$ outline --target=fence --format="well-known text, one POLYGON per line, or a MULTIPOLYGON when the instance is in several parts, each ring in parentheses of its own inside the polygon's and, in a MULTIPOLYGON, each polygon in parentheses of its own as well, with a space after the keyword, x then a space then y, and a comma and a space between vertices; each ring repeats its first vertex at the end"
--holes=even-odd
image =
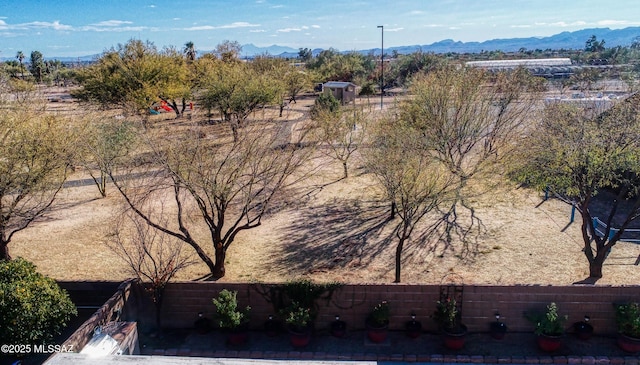
MULTIPOLYGON (((640 301, 640 286, 613 287, 609 286, 467 286, 459 286, 459 294, 462 299, 462 320, 471 332, 487 332, 491 321, 495 321, 495 314, 499 312, 503 321, 508 324, 511 332, 531 332, 534 326, 524 316, 525 311, 543 311, 550 302, 557 302, 561 315, 568 314, 567 329, 574 322, 581 321, 585 315, 590 316, 592 324, 600 334, 616 334, 613 303, 640 301)), ((327 328, 336 315, 347 322, 351 330, 363 329, 365 319, 373 307, 382 300, 390 301, 391 308, 390 329, 399 331, 414 312, 427 331, 436 331, 436 325, 430 318, 442 293, 450 285, 372 284, 368 285, 344 285, 334 292, 331 299, 319 301, 319 313, 316 323, 316 328, 327 328)), ((178 282, 167 285, 162 314, 164 326, 170 328, 191 328, 200 313, 209 318, 213 317, 215 309, 211 300, 223 289, 238 291, 238 300, 241 306, 251 305, 251 328, 260 329, 270 314, 276 313, 266 294, 270 284, 195 282, 178 282)), ((138 310, 126 319, 143 323, 153 323, 153 305, 143 296, 138 298, 138 310)))

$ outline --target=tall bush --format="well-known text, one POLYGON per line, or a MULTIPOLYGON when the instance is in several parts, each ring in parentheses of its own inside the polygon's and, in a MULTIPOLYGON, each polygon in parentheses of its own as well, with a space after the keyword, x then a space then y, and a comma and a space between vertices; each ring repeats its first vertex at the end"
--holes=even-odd
POLYGON ((50 341, 63 330, 73 316, 77 315, 77 310, 65 290, 61 289, 54 280, 37 272, 35 265, 21 258, 13 260, 0 260, 0 324, 0 343, 7 344, 45 344, 50 341))

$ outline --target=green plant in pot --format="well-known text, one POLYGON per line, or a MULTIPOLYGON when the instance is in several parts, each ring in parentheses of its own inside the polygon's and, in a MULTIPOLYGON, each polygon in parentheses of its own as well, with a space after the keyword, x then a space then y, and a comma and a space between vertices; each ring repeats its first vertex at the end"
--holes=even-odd
POLYGON ((290 342, 295 347, 304 347, 310 342, 312 329, 312 312, 310 308, 300 305, 298 302, 294 301, 286 308, 281 313, 287 326, 287 328, 290 334, 290 342))
POLYGON ((375 343, 380 343, 385 341, 387 337, 390 314, 390 306, 388 301, 382 301, 376 305, 368 316, 365 323, 366 323, 368 339, 375 343))
POLYGON ((640 304, 636 302, 629 302, 631 303, 619 304, 614 304, 615 310, 615 318, 619 334, 617 342, 619 347, 625 351, 631 353, 640 352, 640 304))
POLYGON ((224 289, 218 294, 218 297, 212 300, 216 308, 216 321, 220 329, 228 331, 228 343, 232 345, 238 345, 246 342, 248 335, 249 313, 251 309, 248 305, 245 309, 238 309, 237 292, 224 289))
POLYGON ((552 302, 547 306, 547 310, 543 313, 527 313, 526 317, 535 324, 535 328, 534 333, 538 336, 537 339, 538 344, 541 350, 548 352, 556 351, 562 346, 562 336, 565 330, 564 325, 568 317, 567 315, 562 316, 558 314, 558 308, 556 303, 552 302))
POLYGON ((461 323, 461 313, 458 306, 458 302, 453 298, 447 298, 436 302, 436 308, 433 317, 443 334, 444 344, 448 349, 457 350, 461 349, 464 346, 465 336, 467 332, 467 327, 461 323))

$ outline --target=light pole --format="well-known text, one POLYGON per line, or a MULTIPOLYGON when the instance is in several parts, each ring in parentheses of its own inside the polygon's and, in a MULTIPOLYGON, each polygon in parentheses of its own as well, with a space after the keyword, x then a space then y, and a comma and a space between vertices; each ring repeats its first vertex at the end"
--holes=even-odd
POLYGON ((381 93, 380 104, 381 110, 383 109, 383 105, 384 85, 384 28, 383 24, 376 27, 381 29, 381 70, 380 87, 381 93))

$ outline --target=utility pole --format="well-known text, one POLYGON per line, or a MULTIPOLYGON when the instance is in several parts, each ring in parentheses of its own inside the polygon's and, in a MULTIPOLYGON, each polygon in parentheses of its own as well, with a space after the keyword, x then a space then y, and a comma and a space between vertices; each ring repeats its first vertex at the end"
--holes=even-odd
POLYGON ((381 96, 380 101, 380 105, 381 111, 383 108, 384 84, 384 25, 380 25, 376 27, 381 29, 381 69, 380 88, 381 96))

